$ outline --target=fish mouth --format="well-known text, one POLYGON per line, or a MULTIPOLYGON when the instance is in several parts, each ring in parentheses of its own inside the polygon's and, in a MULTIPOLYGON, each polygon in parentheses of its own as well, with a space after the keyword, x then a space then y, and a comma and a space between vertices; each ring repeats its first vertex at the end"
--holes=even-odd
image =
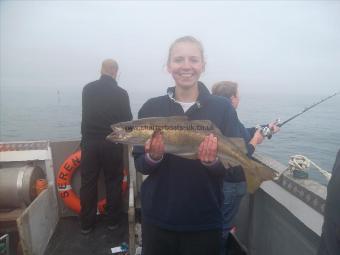
POLYGON ((144 145, 145 141, 146 140, 142 137, 136 136, 132 133, 133 128, 127 127, 123 127, 111 126, 112 130, 111 134, 108 135, 106 139, 112 142, 117 143, 127 144, 134 145, 144 145))
POLYGON ((107 138, 112 141, 119 142, 124 141, 126 139, 127 135, 127 133, 124 128, 118 127, 112 127, 112 131, 110 135, 109 134, 107 138))

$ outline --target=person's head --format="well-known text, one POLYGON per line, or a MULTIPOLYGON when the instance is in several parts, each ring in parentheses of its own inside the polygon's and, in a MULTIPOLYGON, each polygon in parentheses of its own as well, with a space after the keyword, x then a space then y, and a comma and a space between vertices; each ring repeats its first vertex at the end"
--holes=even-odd
POLYGON ((220 81, 222 82, 215 83, 212 88, 212 94, 215 95, 222 96, 230 99, 230 100, 232 104, 235 109, 238 107, 240 99, 239 94, 238 88, 238 84, 234 82, 228 81, 220 81))
POLYGON ((115 79, 117 75, 118 69, 118 64, 115 60, 111 59, 107 59, 102 62, 101 73, 102 75, 106 75, 110 76, 115 79))
POLYGON ((205 70, 204 52, 202 44, 195 38, 191 36, 185 36, 175 40, 170 46, 169 51, 167 63, 167 70, 172 76, 175 81, 177 86, 181 87, 183 89, 188 89, 196 86, 201 74, 205 70))

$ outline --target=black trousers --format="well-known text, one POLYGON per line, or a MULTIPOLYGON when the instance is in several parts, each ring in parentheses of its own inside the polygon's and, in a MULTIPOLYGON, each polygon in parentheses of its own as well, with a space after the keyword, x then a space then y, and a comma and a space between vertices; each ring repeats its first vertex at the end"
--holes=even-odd
POLYGON ((142 223, 142 240, 143 244, 142 251, 142 255, 219 255, 220 251, 222 238, 221 237, 221 231, 217 230, 194 231, 188 232, 181 232, 175 231, 165 230, 153 225, 142 223))
POLYGON ((121 185, 123 177, 123 148, 121 144, 116 144, 103 140, 82 140, 81 149, 82 153, 81 158, 81 187, 80 191, 81 211, 80 215, 81 225, 83 229, 87 229, 93 227, 96 221, 97 205, 97 183, 100 171, 103 170, 104 172, 106 191, 107 208, 107 217, 110 224, 116 224, 119 222, 122 210, 122 194, 121 185))

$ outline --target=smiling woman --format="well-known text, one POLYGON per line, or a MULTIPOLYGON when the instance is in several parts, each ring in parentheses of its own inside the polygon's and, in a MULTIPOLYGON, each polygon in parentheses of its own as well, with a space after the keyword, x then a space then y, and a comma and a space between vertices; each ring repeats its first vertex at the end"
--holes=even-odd
MULTIPOLYGON (((198 160, 191 160, 165 153, 164 139, 162 134, 156 133, 141 147, 134 147, 135 167, 143 174, 149 175, 142 185, 141 193, 142 209, 142 225, 143 253, 148 255, 165 254, 174 255, 178 254, 219 255, 220 248, 222 219, 220 209, 222 198, 221 186, 224 173, 226 170, 217 158, 217 138, 212 134, 206 136, 193 148, 197 153, 198 160)), ((166 95, 150 99, 143 105, 138 114, 138 118, 154 117, 187 116, 189 120, 209 120, 217 126, 226 137, 240 137, 237 116, 235 111, 228 100, 211 95, 205 85, 198 80, 205 68, 203 48, 198 40, 190 36, 185 36, 174 41, 169 50, 167 69, 175 82, 175 86, 168 88, 166 95)))
POLYGON ((175 81, 177 90, 176 89, 176 94, 178 101, 185 102, 193 102, 195 97, 198 95, 197 82, 201 74, 204 70, 205 66, 204 58, 203 47, 199 41, 193 37, 187 36, 177 39, 172 45, 169 50, 169 54, 168 58, 167 67, 168 72, 170 73, 175 81))

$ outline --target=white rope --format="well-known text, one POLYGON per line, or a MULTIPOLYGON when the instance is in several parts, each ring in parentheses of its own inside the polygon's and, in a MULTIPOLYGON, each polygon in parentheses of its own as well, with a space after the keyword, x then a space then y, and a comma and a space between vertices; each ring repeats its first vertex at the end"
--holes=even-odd
POLYGON ((322 169, 316 164, 305 156, 301 155, 293 155, 295 156, 291 156, 289 162, 288 161, 289 167, 287 168, 291 171, 297 170, 301 170, 304 171, 304 169, 308 168, 310 165, 311 164, 329 181, 332 175, 328 172, 322 169))

